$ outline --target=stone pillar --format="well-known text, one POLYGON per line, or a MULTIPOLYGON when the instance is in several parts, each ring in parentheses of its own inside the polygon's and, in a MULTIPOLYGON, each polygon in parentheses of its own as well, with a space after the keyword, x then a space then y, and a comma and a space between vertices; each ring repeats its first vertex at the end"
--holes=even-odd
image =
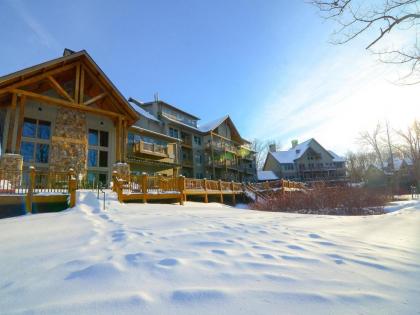
POLYGON ((118 178, 122 179, 126 181, 129 181, 130 177, 130 166, 128 163, 124 163, 121 162, 113 164, 112 169, 113 173, 115 171, 117 174, 118 178))
POLYGON ((6 181, 1 183, 0 188, 3 189, 10 189, 19 188, 21 183, 22 176, 23 162, 23 157, 19 154, 15 154, 7 153, 0 156, 0 181, 2 180, 6 181))
POLYGON ((87 171, 87 153, 88 149, 86 132, 87 128, 86 115, 84 112, 65 108, 58 108, 53 135, 51 141, 50 164, 50 170, 53 172, 68 172, 70 168, 73 168, 78 177, 80 173, 85 178, 87 171))

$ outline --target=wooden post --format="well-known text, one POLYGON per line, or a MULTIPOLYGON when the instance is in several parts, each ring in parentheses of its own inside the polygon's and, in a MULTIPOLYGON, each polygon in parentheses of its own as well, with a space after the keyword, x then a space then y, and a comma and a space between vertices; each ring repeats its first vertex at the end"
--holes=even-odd
POLYGON ((118 183, 117 182, 117 177, 118 173, 115 169, 113 172, 112 170, 112 182, 113 180, 112 190, 115 192, 117 192, 117 187, 118 183))
POLYGON ((204 198, 204 202, 207 203, 208 203, 208 199, 207 186, 207 180, 205 177, 203 180, 204 194, 205 192, 204 198))
POLYGON ((74 169, 70 167, 69 172, 68 185, 68 189, 70 196, 70 198, 69 207, 72 208, 76 205, 76 195, 77 183, 74 169))
POLYGON ((234 189, 234 183, 232 180, 231 184, 232 198, 233 205, 236 205, 236 197, 234 189))
POLYGON ((30 166, 29 169, 29 178, 28 189, 26 197, 26 210, 28 213, 32 213, 32 208, 33 192, 35 184, 35 177, 36 175, 34 166, 30 166))
POLYGON ((222 182, 219 178, 218 184, 218 188, 220 192, 220 203, 221 203, 225 202, 223 200, 222 183, 222 182))
POLYGON ((184 200, 186 200, 185 191, 185 177, 181 175, 178 178, 178 187, 180 194, 180 205, 184 205, 184 200))
POLYGON ((147 177, 148 177, 147 173, 143 172, 141 176, 141 190, 143 194, 143 203, 146 203, 147 201, 147 195, 148 189, 147 184, 148 182, 147 177))

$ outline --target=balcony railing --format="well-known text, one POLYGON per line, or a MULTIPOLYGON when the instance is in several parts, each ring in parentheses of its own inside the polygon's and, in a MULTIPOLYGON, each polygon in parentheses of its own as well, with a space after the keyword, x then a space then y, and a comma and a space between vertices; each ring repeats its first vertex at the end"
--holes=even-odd
POLYGON ((134 154, 145 154, 157 156, 162 157, 169 157, 167 147, 162 145, 140 141, 141 142, 134 143, 132 147, 132 150, 134 154))

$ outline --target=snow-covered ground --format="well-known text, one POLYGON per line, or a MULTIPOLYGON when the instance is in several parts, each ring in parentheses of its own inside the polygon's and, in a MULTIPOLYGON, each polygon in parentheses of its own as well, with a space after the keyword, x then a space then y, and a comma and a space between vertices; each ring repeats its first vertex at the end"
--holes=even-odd
POLYGON ((260 212, 214 204, 189 203, 185 206, 149 204, 119 204, 110 192, 105 212, 93 193, 79 192, 79 207, 59 213, 40 214, 0 220, 0 314, 7 314, 420 314, 420 202, 405 201, 390 206, 391 212, 383 216, 346 217, 260 212))

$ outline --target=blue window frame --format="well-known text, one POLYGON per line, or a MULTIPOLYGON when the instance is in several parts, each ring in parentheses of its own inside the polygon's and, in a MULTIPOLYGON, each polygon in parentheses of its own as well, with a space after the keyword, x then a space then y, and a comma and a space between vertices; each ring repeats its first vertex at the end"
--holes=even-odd
POLYGON ((38 124, 38 128, 37 137, 40 139, 50 139, 51 129, 51 123, 47 121, 39 121, 38 124))

